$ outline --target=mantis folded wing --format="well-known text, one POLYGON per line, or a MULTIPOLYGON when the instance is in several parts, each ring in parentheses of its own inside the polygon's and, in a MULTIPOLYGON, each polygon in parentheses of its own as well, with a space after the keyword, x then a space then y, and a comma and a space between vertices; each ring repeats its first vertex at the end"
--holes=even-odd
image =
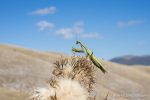
POLYGON ((98 67, 100 69, 102 69, 100 70, 104 73, 106 73, 106 71, 103 67, 103 65, 100 61, 100 59, 98 59, 93 55, 93 51, 92 54, 91 53, 90 58, 94 65, 98 67))

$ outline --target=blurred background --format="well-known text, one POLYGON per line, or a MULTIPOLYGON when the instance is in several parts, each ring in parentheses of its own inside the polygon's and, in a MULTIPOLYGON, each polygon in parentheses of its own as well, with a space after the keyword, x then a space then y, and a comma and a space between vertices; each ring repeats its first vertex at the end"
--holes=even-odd
MULTIPOLYGON (((62 56, 67 56, 72 54, 71 50, 72 46, 77 47, 75 43, 78 40, 82 42, 93 51, 96 56, 105 60, 104 62, 106 67, 111 73, 105 76, 101 73, 100 83, 97 90, 98 98, 103 98, 108 91, 116 95, 129 94, 144 96, 142 100, 149 100, 150 97, 146 96, 150 93, 149 83, 150 84, 150 36, 150 0, 0 0, 0 100, 25 100, 29 99, 29 91, 38 86, 43 86, 50 77, 54 62, 62 56), (99 94, 100 91, 104 91, 104 94, 99 94)), ((141 100, 141 98, 138 98, 127 98, 133 100, 141 100)), ((114 100, 127 100, 124 98, 118 98, 114 100)))

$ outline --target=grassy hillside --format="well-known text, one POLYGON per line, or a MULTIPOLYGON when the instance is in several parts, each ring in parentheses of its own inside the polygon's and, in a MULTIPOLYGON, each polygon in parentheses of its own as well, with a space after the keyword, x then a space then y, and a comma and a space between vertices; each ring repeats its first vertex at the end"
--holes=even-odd
POLYGON ((23 92, 14 90, 10 90, 5 88, 0 88, 0 99, 3 100, 32 100, 30 99, 28 94, 23 92))
POLYGON ((147 73, 150 74, 150 67, 137 65, 135 66, 133 67, 136 67, 138 70, 143 71, 147 73))
MULTIPOLYGON (((58 59, 63 55, 64 57, 64 54, 50 53, 35 51, 18 47, 14 46, 12 46, 0 45, 0 87, 3 89, 0 89, 0 93, 4 94, 6 98, 8 93, 8 99, 6 100, 18 100, 16 99, 9 99, 9 97, 17 95, 18 93, 12 91, 6 90, 6 92, 2 92, 7 88, 19 90, 22 90, 28 92, 34 88, 37 87, 41 86, 45 86, 46 81, 50 78, 52 69, 53 69, 53 62, 57 59, 58 59), (13 95, 9 95, 9 92, 14 93, 13 95)), ((150 85, 149 87, 150 81, 150 73, 148 68, 144 68, 139 65, 140 66, 134 67, 130 67, 126 65, 123 65, 110 62, 104 62, 104 66, 105 65, 108 72, 105 75, 101 73, 97 68, 97 76, 96 74, 97 83, 95 89, 97 93, 97 100, 101 100, 101 98, 104 98, 109 91, 109 96, 107 97, 111 100, 149 100, 150 98, 147 94, 150 94, 150 85), (136 95, 136 97, 124 97, 127 96, 131 96, 136 95), (142 99, 141 96, 146 96, 142 99)), ((24 96, 21 97, 17 96, 15 97, 19 100, 24 100, 24 96)), ((4 98, 1 94, 0 98, 4 98)), ((24 94, 27 98, 27 95, 23 93, 23 96, 24 94)), ((6 99, 1 99, 4 100, 6 99)))

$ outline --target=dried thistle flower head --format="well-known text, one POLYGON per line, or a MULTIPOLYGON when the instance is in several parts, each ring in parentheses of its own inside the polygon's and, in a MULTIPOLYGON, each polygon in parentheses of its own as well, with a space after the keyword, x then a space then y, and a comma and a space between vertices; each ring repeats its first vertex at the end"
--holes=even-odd
POLYGON ((34 100, 50 100, 52 99, 49 99, 55 95, 55 91, 54 88, 37 88, 39 89, 35 89, 33 94, 31 98, 34 100))
POLYGON ((87 100, 88 94, 86 90, 86 89, 83 88, 79 83, 80 82, 70 79, 65 79, 63 78, 59 80, 58 83, 57 87, 56 88, 56 92, 57 100, 87 100))
POLYGON ((61 78, 63 79, 59 79, 57 82, 57 84, 55 88, 42 88, 36 89, 34 95, 32 96, 33 100, 87 100, 88 94, 86 90, 86 89, 83 88, 79 83, 80 82, 71 79, 67 79, 61 78))
POLYGON ((55 67, 52 73, 54 75, 49 82, 49 84, 51 88, 45 89, 38 89, 41 90, 34 94, 33 96, 34 100, 93 100, 90 94, 93 88, 95 81, 94 75, 95 76, 94 72, 94 67, 92 63, 88 58, 84 57, 77 57, 73 56, 70 58, 61 59, 55 62, 55 67))
POLYGON ((53 74, 57 77, 65 78, 69 78, 73 80, 79 81, 79 83, 89 91, 91 91, 95 82, 95 77, 94 79, 95 74, 94 67, 92 63, 88 58, 84 57, 78 57, 72 56, 74 57, 69 58, 69 60, 63 60, 57 61, 56 60, 55 66, 56 66, 53 72, 53 74), (63 64, 63 61, 65 62, 63 64), (67 64, 66 62, 66 61, 67 61, 67 64))

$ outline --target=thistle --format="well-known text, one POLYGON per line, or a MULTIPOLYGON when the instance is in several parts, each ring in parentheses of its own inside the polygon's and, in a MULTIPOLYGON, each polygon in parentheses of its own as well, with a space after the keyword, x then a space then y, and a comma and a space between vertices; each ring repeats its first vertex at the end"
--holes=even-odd
POLYGON ((73 56, 70 58, 66 58, 58 60, 54 63, 54 69, 52 73, 53 74, 50 79, 48 83, 48 86, 44 88, 38 88, 34 91, 32 96, 30 97, 34 100, 95 100, 92 93, 93 93, 94 89, 95 81, 95 74, 94 65, 90 63, 92 62, 90 60, 85 57, 77 57, 73 56))

